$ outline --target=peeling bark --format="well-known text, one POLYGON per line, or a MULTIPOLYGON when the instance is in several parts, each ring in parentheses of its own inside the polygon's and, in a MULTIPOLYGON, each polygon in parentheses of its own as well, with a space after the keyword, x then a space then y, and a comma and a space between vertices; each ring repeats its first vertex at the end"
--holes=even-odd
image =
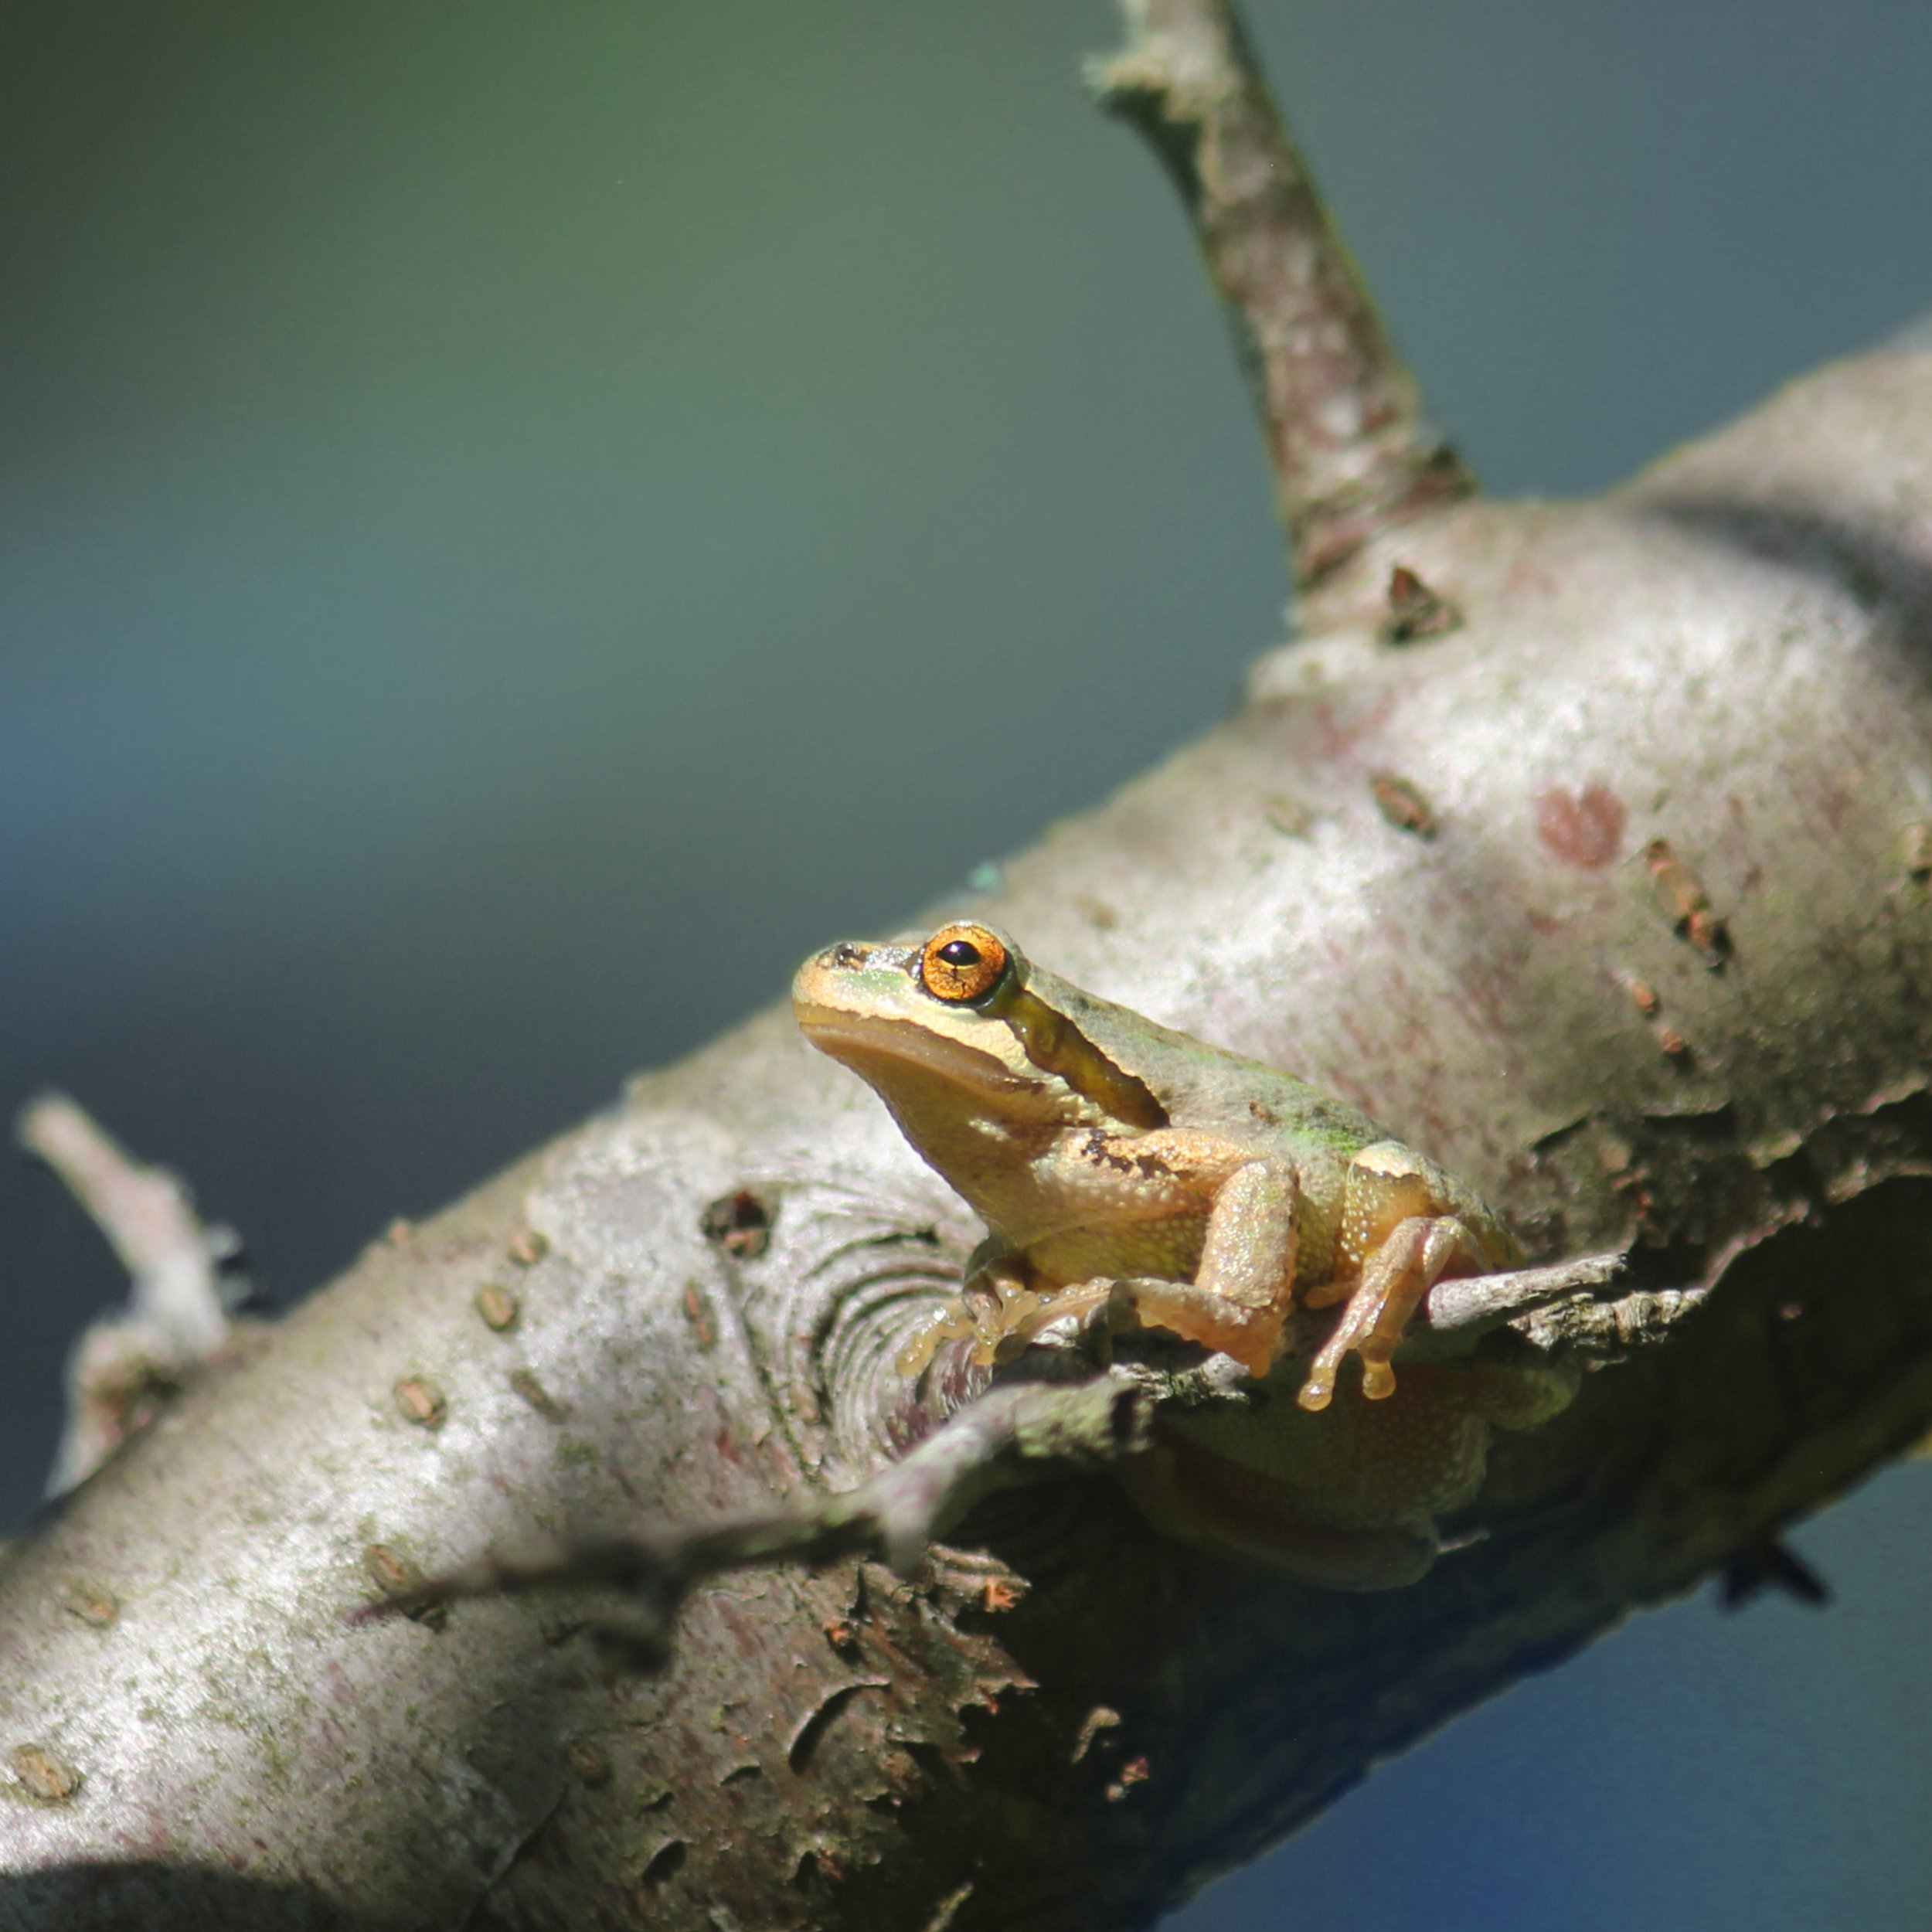
POLYGON ((744 1512, 866 1481, 920 1430, 892 1358, 957 1276, 977 1230, 865 1090, 768 1012, 421 1226, 384 1240, 243 1359, 221 1363, 11 1557, 0 1580, 0 1925, 1103 1928, 1135 1925, 1314 1814, 1383 1757, 1825 1502, 1932 1423, 1932 355, 1888 353, 1831 367, 1594 504, 1446 503, 1366 529, 1302 601, 1303 636, 1259 663, 1238 716, 1005 868, 1002 891, 942 909, 995 920, 1077 983, 1332 1088, 1478 1185, 1542 1258, 1630 1247, 1639 1299, 1617 1303, 1611 1344, 1701 1298, 1658 1344, 1596 1372, 1556 1422, 1498 1444, 1460 1548, 1416 1586, 1369 1597, 1321 1594, 1159 1539, 1103 1477, 990 1500, 909 1580, 863 1560, 717 1579, 693 1593, 662 1674, 609 1677, 582 1635, 607 1597, 496 1599, 352 1628, 343 1614, 482 1549, 744 1512), (1400 571, 1461 618, 1398 641, 1390 617, 1400 571), (1428 837, 1383 802, 1392 782, 1427 805, 1428 837))

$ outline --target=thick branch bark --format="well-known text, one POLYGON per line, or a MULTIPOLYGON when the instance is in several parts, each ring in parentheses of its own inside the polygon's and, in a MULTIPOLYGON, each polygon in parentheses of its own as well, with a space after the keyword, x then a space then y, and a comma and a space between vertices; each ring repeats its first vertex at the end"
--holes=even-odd
MULTIPOLYGON (((655 1668, 667 1655, 676 1614, 696 1584, 739 1570, 861 1554, 879 1559, 902 1577, 912 1575, 935 1539, 980 1502, 1000 1491, 1116 1469, 1153 1446, 1155 1419, 1165 1410, 1247 1411, 1265 1394, 1230 1357, 1208 1356, 1155 1332, 1104 1333, 1105 1323, 1086 1322, 1083 1332, 1044 1334, 1014 1366, 1013 1378, 975 1396, 856 1489, 807 1497, 784 1509, 509 1555, 490 1552, 461 1569, 423 1580, 392 1571, 386 1596, 351 1614, 352 1624, 439 1613, 455 1602, 594 1583, 611 1585, 638 1605, 638 1615, 609 1632, 638 1668, 655 1668), (1185 1359, 1179 1368, 1095 1361, 1122 1348, 1185 1359)), ((1600 1297, 1624 1273, 1623 1257, 1611 1254, 1436 1284, 1397 1349, 1398 1359, 1447 1359, 1468 1353, 1479 1338, 1513 1322, 1548 1353, 1587 1360, 1615 1359, 1637 1339, 1654 1339, 1701 1301, 1701 1295, 1600 1297)), ((1295 1389, 1339 1311, 1299 1311, 1291 1326, 1291 1356, 1277 1379, 1283 1394, 1295 1389)))
POLYGON ((1109 1372, 1064 1387, 1024 1383, 988 1391, 855 1489, 811 1498, 791 1509, 509 1557, 491 1554, 446 1577, 404 1587, 351 1617, 355 1624, 434 1613, 454 1602, 594 1583, 609 1583, 645 1605, 643 1668, 662 1660, 678 1608, 695 1584, 738 1570, 860 1554, 877 1557, 902 1576, 913 1573, 934 1540, 975 1504, 1000 1490, 1107 1469, 1145 1449, 1154 1403, 1151 1390, 1138 1379, 1109 1372))
POLYGON ((0 1926, 820 1927, 1131 1927, 1320 1808, 1376 1760, 1825 1501, 1932 1420, 1932 356, 1893 354, 1830 369, 1596 505, 1454 505, 1368 531, 1302 606, 1306 639, 1257 665, 1240 716, 1005 868, 1001 893, 971 903, 1077 982, 1336 1090, 1484 1188, 1543 1257, 1631 1247, 1633 1291, 1606 1308, 1599 1347, 1665 1338, 1596 1373, 1556 1423, 1500 1444, 1460 1547, 1417 1585, 1372 1598, 1325 1595, 1163 1542, 1102 1478, 990 1501, 908 1582, 863 1561, 715 1580, 692 1592, 665 1672, 608 1681, 577 1635, 608 1599, 517 1597, 352 1627, 344 1614, 481 1552, 760 1512, 860 1485, 932 1427, 890 1363, 957 1274, 976 1230, 864 1090, 770 1012, 356 1266, 87 1483, 0 1577, 0 1926), (1386 643, 1396 566, 1454 604, 1461 628, 1386 643))

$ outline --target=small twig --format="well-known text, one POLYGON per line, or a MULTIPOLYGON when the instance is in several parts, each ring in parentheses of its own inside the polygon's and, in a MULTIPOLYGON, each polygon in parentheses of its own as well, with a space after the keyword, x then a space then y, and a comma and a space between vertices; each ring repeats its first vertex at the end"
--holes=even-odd
POLYGON ((233 1238, 203 1229, 184 1184, 165 1170, 137 1163, 79 1105, 65 1096, 49 1094, 29 1104, 18 1122, 19 1144, 53 1168, 107 1239, 131 1277, 127 1310, 90 1324, 70 1359, 68 1418, 49 1485, 49 1495, 62 1494, 87 1478, 151 1417, 157 1403, 228 1342, 231 1326, 219 1281, 219 1261, 233 1238))
POLYGON ((418 1614, 456 1600, 595 1583, 617 1587, 638 1600, 647 1623, 643 1648, 661 1651, 676 1609, 692 1587, 707 1578, 736 1570, 789 1562, 815 1563, 860 1552, 877 1554, 903 1574, 914 1570, 928 1545, 992 1491, 1109 1467, 1145 1447, 1156 1396, 1139 1378, 1105 1376, 1073 1387, 1024 1383, 995 1389, 968 1406, 914 1449, 855 1490, 791 1509, 515 1556, 491 1556, 350 1613, 352 1623, 418 1614))
POLYGON ((1637 1348, 1662 1340, 1682 1318, 1700 1308, 1709 1296, 1706 1287, 1634 1291, 1614 1299, 1581 1298, 1529 1314, 1517 1325, 1527 1339, 1547 1351, 1561 1346, 1598 1359, 1614 1359, 1637 1348))
POLYGON ((1426 1320, 1411 1328, 1397 1359, 1467 1352, 1471 1340, 1496 1328, 1539 1316, 1545 1317, 1543 1346, 1548 1348, 1596 1332, 1595 1313, 1604 1303, 1600 1291, 1621 1279, 1627 1260, 1621 1253, 1609 1250, 1545 1266, 1441 1281, 1431 1289, 1424 1306, 1426 1320))
MULTIPOLYGON (((1441 1281, 1433 1287, 1396 1348, 1396 1362, 1451 1359, 1469 1355, 1484 1334, 1512 1325, 1547 1352, 1574 1346, 1589 1354, 1610 1352, 1652 1336, 1701 1298, 1696 1291, 1655 1291, 1608 1298, 1604 1292, 1622 1279, 1628 1259, 1620 1252, 1607 1250, 1546 1265, 1441 1281)), ((1199 1349, 1155 1328, 1099 1335, 1111 1326, 1112 1310, 1104 1304, 1040 1330, 1030 1345, 1036 1353, 1086 1362, 1099 1348, 1129 1348, 1137 1362, 1153 1366, 1160 1375, 1160 1406, 1225 1400, 1250 1387, 1248 1372, 1229 1357, 1213 1355, 1201 1362, 1199 1349)), ((1293 1363, 1315 1353, 1332 1333, 1340 1310, 1297 1308, 1284 1332, 1283 1361, 1293 1363)))
POLYGON ((226 1316, 216 1283, 214 1253, 183 1184, 166 1169, 138 1164, 76 1101, 58 1094, 41 1096, 23 1111, 18 1128, 20 1143, 55 1172, 104 1233, 131 1277, 129 1315, 165 1331, 185 1351, 204 1354, 226 1336, 226 1316))
POLYGON ((1130 37, 1123 53, 1094 65, 1090 74, 1102 104, 1140 129, 1172 175, 1195 226, 1211 282, 1226 309, 1252 383, 1298 588, 1306 590, 1386 529, 1475 490, 1473 475, 1423 419, 1417 385, 1397 354, 1283 124, 1230 0, 1121 0, 1130 37))

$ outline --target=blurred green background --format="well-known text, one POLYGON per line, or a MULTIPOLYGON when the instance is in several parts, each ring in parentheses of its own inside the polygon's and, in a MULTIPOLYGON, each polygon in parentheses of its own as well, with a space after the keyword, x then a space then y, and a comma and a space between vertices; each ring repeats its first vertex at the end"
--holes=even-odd
MULTIPOLYGON (((811 944, 893 920, 1222 714, 1244 661, 1277 634, 1284 586, 1258 446, 1176 210, 1148 158, 1082 102, 1075 60, 1117 38, 1104 3, 709 5, 11 0, 0 35, 0 1100, 58 1082, 241 1229, 271 1301, 303 1293, 395 1215, 423 1213, 781 988, 811 944)), ((1440 418, 1499 492, 1589 492, 1820 360, 1880 338, 1932 304, 1932 11, 1898 0, 1253 0, 1257 36, 1337 211, 1440 418)), ((1808 1927, 1926 1919, 1926 1472, 1892 1474, 1800 1537, 1839 1591, 1830 1611, 1679 1605, 1515 1692, 1379 1776, 1293 1846, 1189 1907, 1179 1927, 1808 1927)), ((31 1517, 50 1454, 63 1352, 121 1282, 104 1250, 45 1175, 0 1167, 0 1528, 31 1517)))

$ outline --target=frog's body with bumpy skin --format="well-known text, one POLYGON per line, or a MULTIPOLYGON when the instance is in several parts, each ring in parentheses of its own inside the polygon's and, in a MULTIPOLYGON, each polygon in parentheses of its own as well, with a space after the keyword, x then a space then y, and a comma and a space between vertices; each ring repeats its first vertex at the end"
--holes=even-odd
POLYGON ((942 1341, 971 1338, 981 1361, 1004 1359, 1050 1321, 1123 1301, 1141 1321, 1231 1355, 1257 1378, 1274 1367, 1293 1309, 1345 1304, 1301 1385, 1296 1403, 1167 1430, 1162 1450, 1131 1468, 1128 1487, 1156 1521, 1194 1539, 1266 1556, 1317 1581, 1355 1588, 1410 1580, 1434 1557, 1433 1513, 1468 1499, 1480 1480, 1490 1423, 1523 1427, 1564 1406, 1571 1383, 1543 1366, 1422 1364, 1404 1368, 1400 1396, 1391 1359, 1408 1320, 1437 1279, 1514 1267, 1521 1253, 1497 1216, 1469 1189, 1351 1107, 1293 1077, 1165 1028, 1035 968, 1002 934, 961 923, 911 945, 842 943, 806 961, 793 985, 794 1008, 807 1038, 875 1088, 913 1145, 982 1216, 990 1235, 970 1261, 964 1293, 909 1349, 901 1366, 916 1374, 942 1341), (1362 1364, 1359 1384, 1338 1379, 1351 1352, 1362 1364))

